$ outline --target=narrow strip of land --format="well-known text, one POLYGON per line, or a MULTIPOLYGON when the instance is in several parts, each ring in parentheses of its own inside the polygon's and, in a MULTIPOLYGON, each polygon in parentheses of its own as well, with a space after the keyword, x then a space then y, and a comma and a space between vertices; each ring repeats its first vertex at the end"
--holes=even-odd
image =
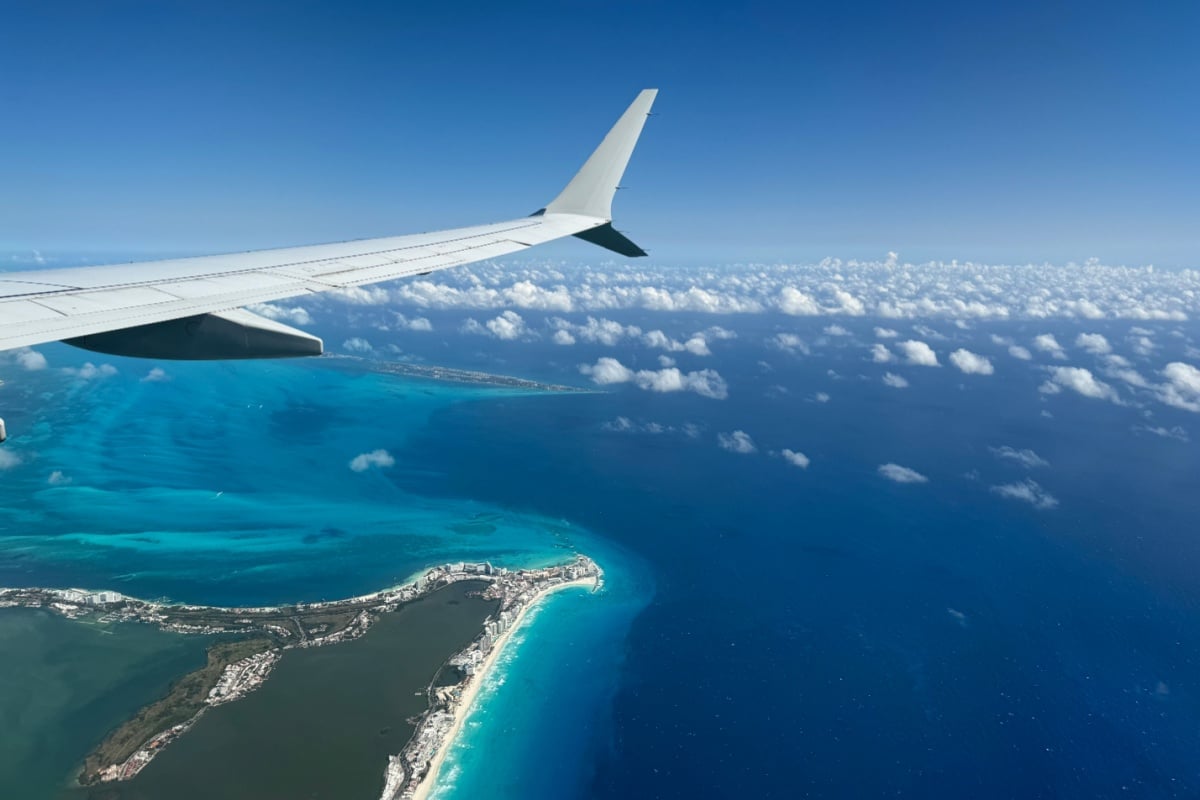
POLYGON ((416 732, 402 752, 392 757, 386 771, 385 799, 412 793, 435 772, 496 657, 530 607, 551 591, 575 585, 597 586, 603 574, 596 562, 579 555, 572 563, 535 570, 510 570, 483 563, 456 563, 433 568, 401 585, 353 598, 328 602, 249 608, 225 608, 146 601, 113 592, 72 589, 0 589, 0 606, 42 607, 71 618, 89 617, 99 622, 141 622, 179 633, 216 635, 219 639, 210 648, 206 665, 175 682, 166 696, 145 707, 111 733, 86 758, 79 780, 84 785, 132 779, 172 742, 185 734, 209 708, 241 698, 264 684, 284 650, 329 645, 361 637, 380 616, 452 583, 468 580, 485 582, 484 598, 499 600, 499 611, 470 646, 450 659, 463 676, 459 684, 429 689, 430 706, 418 720, 416 732))

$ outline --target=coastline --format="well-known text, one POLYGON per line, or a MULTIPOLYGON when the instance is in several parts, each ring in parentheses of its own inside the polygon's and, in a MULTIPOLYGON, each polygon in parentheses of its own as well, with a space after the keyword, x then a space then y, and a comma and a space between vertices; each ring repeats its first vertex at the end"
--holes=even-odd
POLYGON ((410 797, 419 774, 423 784, 433 769, 415 767, 441 763, 481 685, 489 671, 530 608, 557 589, 602 585, 603 570, 591 559, 578 553, 570 563, 533 569, 494 568, 491 564, 458 562, 431 568, 408 582, 352 598, 284 606, 225 608, 146 601, 116 593, 74 589, 0 588, 0 607, 42 608, 69 619, 94 618, 101 622, 138 622, 181 634, 233 634, 235 641, 211 647, 207 679, 199 683, 196 678, 203 670, 182 677, 166 697, 152 703, 112 732, 87 757, 79 785, 131 780, 171 743, 181 737, 212 707, 240 699, 265 684, 284 650, 332 645, 362 637, 382 615, 455 582, 474 580, 487 584, 480 596, 501 601, 499 610, 467 648, 451 656, 447 663, 463 667, 464 677, 457 685, 428 689, 429 703, 407 745, 386 764, 383 798, 410 797), (236 648, 239 641, 248 647, 214 662, 215 648, 236 648), (174 696, 179 687, 190 688, 185 697, 174 696), (119 749, 111 743, 124 738, 119 749))
MULTIPOLYGON (((497 640, 486 658, 471 677, 462 695, 452 708, 453 723, 444 736, 424 776, 413 792, 399 796, 413 800, 427 800, 434 788, 447 755, 459 737, 467 719, 471 715, 481 689, 494 670, 501 656, 509 645, 514 634, 524 623, 530 611, 554 593, 571 588, 591 588, 594 592, 602 586, 602 575, 596 575, 550 586, 543 589, 521 607, 509 628, 505 630, 497 640)), ((386 791, 380 800, 390 800, 386 791)))

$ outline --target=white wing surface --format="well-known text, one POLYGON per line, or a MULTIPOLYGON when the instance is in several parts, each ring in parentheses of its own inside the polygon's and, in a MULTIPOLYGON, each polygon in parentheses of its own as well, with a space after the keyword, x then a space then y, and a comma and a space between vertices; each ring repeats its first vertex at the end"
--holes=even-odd
POLYGON ((515 253, 552 240, 575 235, 630 256, 645 254, 611 227, 611 200, 657 92, 642 91, 558 199, 537 215, 505 222, 414 235, 182 259, 117 265, 0 273, 0 351, 61 340, 92 350, 121 355, 190 359, 274 357, 319 354, 322 347, 318 338, 239 309, 245 305, 414 276, 515 253))

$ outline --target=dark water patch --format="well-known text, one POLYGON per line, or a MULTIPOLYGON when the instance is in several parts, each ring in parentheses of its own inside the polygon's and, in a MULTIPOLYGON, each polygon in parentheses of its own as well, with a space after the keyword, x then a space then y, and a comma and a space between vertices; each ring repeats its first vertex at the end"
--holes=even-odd
POLYGON ((12 608, 0 610, 0 724, 0 797, 27 800, 51 797, 72 780, 88 750, 137 709, 165 694, 171 681, 203 664, 208 638, 179 636, 141 625, 106 625, 71 621, 42 610, 12 608))
POLYGON ((169 797, 180 800, 220 797, 228 800, 276 798, 377 798, 382 789, 388 756, 400 751, 413 732, 407 720, 426 709, 424 690, 449 656, 470 642, 496 604, 469 595, 483 584, 464 581, 382 617, 362 639, 327 647, 288 651, 264 687, 244 699, 209 711, 186 736, 171 746, 128 785, 72 793, 71 797, 92 800, 146 800, 169 797))

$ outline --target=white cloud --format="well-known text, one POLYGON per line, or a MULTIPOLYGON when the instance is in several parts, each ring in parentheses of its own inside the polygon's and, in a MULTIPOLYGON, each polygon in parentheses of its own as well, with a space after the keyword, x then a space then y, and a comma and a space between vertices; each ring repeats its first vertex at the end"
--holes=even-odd
POLYGON ((915 340, 900 341, 896 346, 903 354, 908 364, 933 367, 940 366, 936 355, 930 346, 924 342, 915 340))
POLYGON ((247 309, 251 312, 270 319, 297 325, 308 325, 312 323, 312 317, 305 308, 298 306, 288 307, 276 304, 267 303, 251 304, 247 309))
POLYGON ((990 360, 984 356, 973 353, 961 348, 951 353, 949 359, 953 365, 965 374, 990 375, 994 374, 994 368, 990 360))
POLYGON ((778 306, 779 310, 786 314, 800 316, 807 316, 818 315, 822 313, 822 309, 811 296, 791 286, 785 286, 779 291, 778 306))
POLYGON ((523 318, 514 311, 507 310, 486 323, 487 329, 498 339, 509 341, 519 338, 527 332, 523 318))
POLYGON ((877 338, 888 339, 897 338, 899 335, 897 331, 893 329, 880 327, 874 327, 874 333, 877 338))
POLYGON ((642 332, 639 327, 632 325, 627 326, 613 320, 588 316, 584 324, 575 324, 561 318, 556 317, 550 320, 550 325, 558 330, 570 333, 573 337, 587 342, 613 346, 625 339, 639 336, 642 332))
POLYGON ((898 389, 909 388, 909 383, 904 377, 894 373, 886 372, 882 378, 882 382, 887 386, 898 389))
MULTIPOLYGON (((966 324, 980 319, 1003 320, 1099 319, 1185 321, 1200 311, 1200 270, 1155 270, 1151 267, 1106 266, 1094 263, 1056 267, 1041 264, 988 266, 969 262, 931 262, 915 265, 889 261, 854 261, 830 258, 816 264, 748 264, 718 269, 706 265, 685 269, 652 266, 600 268, 529 262, 487 263, 401 284, 391 291, 391 301, 429 308, 496 309, 512 308, 563 312, 632 309, 718 314, 779 312, 802 316, 857 316, 869 314, 888 319, 943 319, 966 324)), ((358 297, 365 290, 347 290, 352 302, 386 303, 389 292, 378 289, 376 296, 358 297)))
POLYGON ((1106 338, 1101 334, 1080 333, 1075 340, 1075 345, 1094 355, 1102 355, 1110 353, 1112 349, 1110 344, 1106 338))
POLYGON ((640 370, 635 372, 611 357, 600 357, 594 365, 582 364, 579 368, 581 373, 590 376, 593 382, 599 385, 607 385, 633 382, 640 389, 660 393, 688 391, 713 399, 725 399, 728 395, 727 383, 715 370, 707 369, 684 373, 676 367, 669 367, 658 370, 640 370))
POLYGON ((803 339, 797 335, 792 333, 780 333, 767 340, 768 344, 786 352, 794 354, 798 354, 809 355, 811 351, 809 347, 803 339))
POLYGON ((1055 358, 1062 359, 1066 358, 1065 351, 1057 341, 1053 334, 1042 334, 1035 337, 1034 342, 1034 347, 1040 351, 1048 353, 1055 358))
POLYGON ((154 367, 149 370, 146 375, 141 378, 140 382, 146 383, 163 382, 167 382, 172 379, 162 368, 154 367))
POLYGON ((718 443, 721 448, 728 451, 741 454, 751 454, 757 452, 757 448, 750 436, 743 431, 736 430, 731 433, 718 433, 718 443))
POLYGON ((1119 402, 1119 398, 1116 392, 1110 385, 1098 380, 1088 369, 1077 367, 1050 367, 1051 378, 1041 385, 1040 391, 1047 394, 1057 394, 1064 388, 1070 389, 1086 397, 1119 402))
POLYGON ((1160 387, 1160 395, 1162 402, 1174 407, 1194 412, 1200 412, 1200 370, 1189 364, 1181 362, 1171 362, 1162 371, 1163 376, 1167 379, 1167 383, 1160 387))
POLYGON ((56 470, 51 472, 47 479, 47 483, 52 486, 66 485, 72 483, 72 478, 66 475, 60 470, 56 470))
POLYGON ((806 470, 810 464, 810 459, 803 453, 798 451, 794 451, 790 449, 785 449, 781 451, 782 457, 789 463, 795 466, 806 470))
POLYGON ((1009 354, 1015 358, 1026 361, 1031 360, 1032 356, 1031 352, 1027 348, 1017 345, 1013 345, 1008 348, 1009 354))
POLYGON ((381 449, 360 454, 356 456, 350 461, 348 466, 352 471, 361 473, 373 467, 381 468, 390 467, 395 464, 395 459, 387 450, 381 449))
POLYGON ((88 381, 110 377, 117 373, 117 369, 109 364, 102 364, 98 366, 91 362, 87 362, 79 368, 67 367, 63 368, 63 372, 84 381, 88 381))
POLYGON ((38 351, 30 349, 21 349, 15 352, 15 358, 18 364, 28 371, 39 371, 47 368, 47 361, 44 355, 38 351))
POLYGON ((555 332, 552 337, 552 341, 557 345, 568 346, 573 345, 577 342, 575 338, 569 331, 560 329, 555 332))
POLYGON ((1154 427, 1150 426, 1133 426, 1134 432, 1143 432, 1164 438, 1174 439, 1185 443, 1189 441, 1189 436, 1186 430, 1178 425, 1168 429, 1168 428, 1161 426, 1154 427))
POLYGON ((873 363, 887 363, 892 361, 894 357, 885 345, 879 343, 875 343, 870 346, 873 363))
POLYGON ((1044 490, 1037 482, 1030 479, 1019 482, 992 486, 991 491, 1003 497, 1027 502, 1037 509, 1045 510, 1057 507, 1059 503, 1055 497, 1044 490))
POLYGON ((846 329, 840 325, 835 324, 824 327, 823 332, 829 336, 842 337, 851 335, 849 330, 846 329))
POLYGON ((393 312, 393 317, 397 328, 415 332, 433 332, 433 326, 430 320, 424 317, 410 317, 398 312, 393 312))
POLYGON ((819 403, 828 403, 830 399, 830 394, 823 392, 817 392, 814 396, 814 400, 819 403))
POLYGON ((720 326, 711 326, 703 332, 707 338, 714 340, 728 340, 737 338, 737 333, 732 330, 726 329, 720 326))
POLYGON ((1016 449, 1007 445, 997 447, 989 447, 990 452, 998 458, 1013 461, 1027 468, 1049 467, 1049 462, 1044 459, 1031 449, 1016 449))
POLYGON ((386 288, 379 286, 366 286, 362 287, 349 287, 330 290, 326 295, 330 298, 354 305, 373 306, 384 305, 392 302, 392 297, 386 288))
POLYGON ((635 375, 634 371, 624 366, 616 359, 609 357, 600 357, 595 365, 582 364, 579 368, 581 373, 590 376, 593 382, 599 385, 606 385, 630 382, 635 375))
POLYGON ((17 466, 22 462, 21 457, 12 451, 10 447, 7 446, 0 448, 0 470, 7 470, 17 466))
POLYGON ((343 342, 343 349, 349 352, 360 353, 367 353, 373 351, 373 347, 370 342, 363 338, 359 337, 353 337, 343 342))
POLYGON ((903 484, 922 483, 927 483, 929 479, 925 476, 910 468, 893 463, 888 463, 878 466, 878 473, 883 477, 894 482, 903 484))

